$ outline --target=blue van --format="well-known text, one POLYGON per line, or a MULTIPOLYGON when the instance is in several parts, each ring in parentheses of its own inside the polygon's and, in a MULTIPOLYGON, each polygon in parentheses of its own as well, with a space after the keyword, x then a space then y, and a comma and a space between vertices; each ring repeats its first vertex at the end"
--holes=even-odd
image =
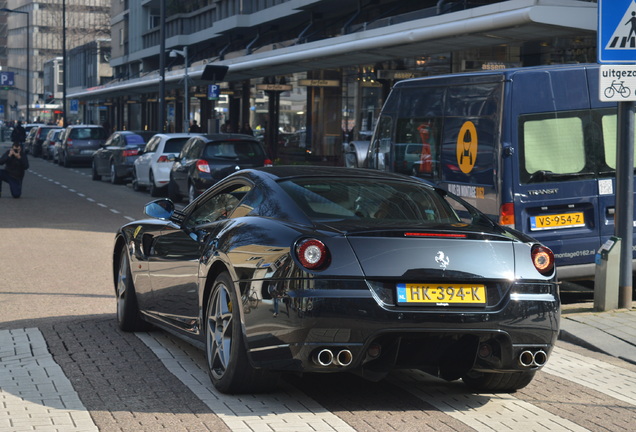
POLYGON ((617 129, 617 104, 599 102, 599 65, 564 65, 511 69, 447 75, 401 81, 394 86, 383 108, 370 144, 365 164, 369 168, 405 173, 428 180, 465 199, 503 224, 526 233, 550 247, 555 252, 561 280, 588 279, 594 278, 596 250, 614 233, 615 177, 617 129))

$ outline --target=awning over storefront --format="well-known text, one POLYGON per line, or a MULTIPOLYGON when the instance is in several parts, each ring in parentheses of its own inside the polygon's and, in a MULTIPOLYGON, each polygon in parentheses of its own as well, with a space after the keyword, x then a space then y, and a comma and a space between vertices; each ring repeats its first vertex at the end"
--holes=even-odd
MULTIPOLYGON (((213 63, 230 67, 224 81, 234 81, 322 69, 371 64, 393 59, 399 59, 496 45, 513 44, 517 45, 523 42, 592 33, 597 29, 597 2, 576 0, 512 0, 485 6, 401 23, 332 38, 219 61, 213 63)), ((92 99, 153 92, 158 88, 160 80, 159 72, 148 76, 69 93, 68 97, 79 99, 92 99)), ((166 89, 177 88, 182 84, 184 70, 166 72, 166 89)), ((210 84, 200 80, 204 64, 189 67, 189 78, 193 85, 210 84)))

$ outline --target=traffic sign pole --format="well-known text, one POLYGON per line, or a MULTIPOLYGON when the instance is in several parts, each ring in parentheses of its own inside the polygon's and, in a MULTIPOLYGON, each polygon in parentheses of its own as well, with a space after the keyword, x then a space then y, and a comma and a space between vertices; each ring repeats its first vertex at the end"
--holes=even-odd
POLYGON ((633 281, 632 264, 633 260, 634 152, 634 117, 636 113, 636 76, 632 84, 630 75, 636 72, 636 0, 598 0, 598 29, 597 33, 598 63, 611 63, 611 65, 601 65, 599 76, 599 98, 603 101, 618 101, 617 129, 616 194, 615 235, 621 239, 619 282, 619 308, 631 309, 633 293, 633 281))

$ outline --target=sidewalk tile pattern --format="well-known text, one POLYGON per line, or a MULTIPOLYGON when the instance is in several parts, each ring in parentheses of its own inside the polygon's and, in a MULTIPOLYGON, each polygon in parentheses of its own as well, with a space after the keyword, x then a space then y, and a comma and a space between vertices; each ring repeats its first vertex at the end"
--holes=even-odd
POLYGON ((51 432, 86 432, 98 430, 88 412, 83 405, 69 380, 50 354, 43 336, 38 329, 0 330, 0 432, 42 431, 51 432))

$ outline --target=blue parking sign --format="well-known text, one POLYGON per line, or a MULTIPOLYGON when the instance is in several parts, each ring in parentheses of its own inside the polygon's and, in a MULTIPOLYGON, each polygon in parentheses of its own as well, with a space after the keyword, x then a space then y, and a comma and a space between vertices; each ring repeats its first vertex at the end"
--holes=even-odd
POLYGON ((598 63, 636 63, 636 0, 598 0, 598 39, 597 43, 598 53, 598 63))
POLYGON ((75 99, 71 99, 70 102, 69 112, 72 114, 78 114, 79 112, 79 100, 75 99))
POLYGON ((220 95, 220 86, 215 84, 211 84, 213 85, 208 85, 208 94, 207 96, 208 100, 218 100, 220 95))

